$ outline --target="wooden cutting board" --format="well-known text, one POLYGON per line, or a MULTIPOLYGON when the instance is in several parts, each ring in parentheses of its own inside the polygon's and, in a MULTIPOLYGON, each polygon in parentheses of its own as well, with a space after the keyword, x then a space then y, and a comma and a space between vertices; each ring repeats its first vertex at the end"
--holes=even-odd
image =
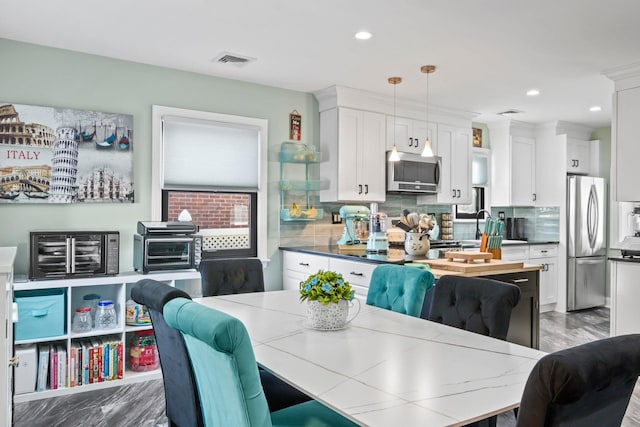
POLYGON ((430 268, 467 273, 512 269, 522 268, 525 264, 522 262, 509 262, 498 260, 489 260, 489 262, 475 263, 468 263, 465 261, 461 261, 442 259, 429 259, 425 260, 412 260, 413 263, 422 263, 430 265, 432 267, 430 268))

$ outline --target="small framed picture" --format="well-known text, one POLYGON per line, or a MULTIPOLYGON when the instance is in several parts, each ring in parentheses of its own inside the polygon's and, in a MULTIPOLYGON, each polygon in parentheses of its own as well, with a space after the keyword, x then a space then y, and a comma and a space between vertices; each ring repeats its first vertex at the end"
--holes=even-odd
POLYGON ((301 116, 296 109, 290 115, 290 140, 297 141, 301 141, 301 116))
POLYGON ((472 139, 472 143, 473 147, 482 147, 482 129, 480 128, 472 128, 473 134, 472 139))

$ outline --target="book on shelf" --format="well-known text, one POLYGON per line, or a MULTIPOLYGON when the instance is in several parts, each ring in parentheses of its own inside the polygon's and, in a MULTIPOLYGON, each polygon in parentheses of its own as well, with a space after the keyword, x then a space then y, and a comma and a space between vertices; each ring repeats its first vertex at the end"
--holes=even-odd
POLYGON ((38 365, 37 376, 36 391, 45 391, 47 387, 49 360, 50 349, 48 345, 44 344, 38 344, 38 365))

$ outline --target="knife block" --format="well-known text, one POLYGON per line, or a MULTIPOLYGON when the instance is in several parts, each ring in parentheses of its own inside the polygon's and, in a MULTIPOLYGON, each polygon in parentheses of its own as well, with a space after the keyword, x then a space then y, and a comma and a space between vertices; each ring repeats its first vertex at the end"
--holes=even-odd
POLYGON ((487 252, 487 247, 488 237, 486 233, 482 233, 481 237, 480 248, 480 252, 487 252))
POLYGON ((494 249, 487 249, 487 252, 491 253, 493 255, 492 259, 497 260, 501 260, 501 248, 496 248, 494 249))

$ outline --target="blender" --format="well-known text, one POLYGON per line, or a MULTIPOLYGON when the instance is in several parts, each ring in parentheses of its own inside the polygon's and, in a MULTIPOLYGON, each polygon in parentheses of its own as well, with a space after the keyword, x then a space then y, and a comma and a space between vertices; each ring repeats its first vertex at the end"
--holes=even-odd
POLYGON ((368 236, 368 226, 370 210, 365 206, 344 205, 340 208, 339 213, 344 221, 344 229, 342 237, 337 242, 338 245, 349 245, 364 244, 368 236))
POLYGON ((378 203, 371 203, 369 222, 369 235, 367 242, 366 252, 373 254, 384 254, 388 253, 389 246, 386 233, 387 227, 386 223, 387 217, 386 213, 378 212, 378 203))

